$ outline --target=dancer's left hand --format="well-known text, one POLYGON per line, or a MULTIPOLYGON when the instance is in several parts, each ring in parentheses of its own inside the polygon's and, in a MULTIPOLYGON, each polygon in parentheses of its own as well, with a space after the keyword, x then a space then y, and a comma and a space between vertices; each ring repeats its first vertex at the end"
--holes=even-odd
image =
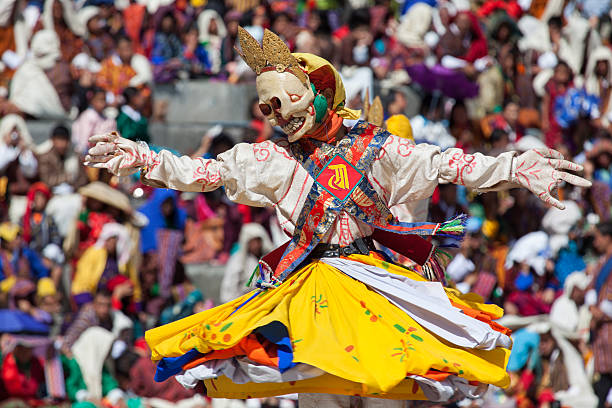
POLYGON ((539 197, 544 202, 562 210, 565 209, 565 205, 552 196, 552 191, 556 188, 564 181, 570 184, 581 187, 590 187, 593 183, 583 178, 562 170, 567 170, 578 172, 584 171, 582 166, 564 159, 563 155, 558 151, 551 149, 544 148, 542 149, 532 149, 514 158, 512 169, 512 182, 528 189, 539 197))

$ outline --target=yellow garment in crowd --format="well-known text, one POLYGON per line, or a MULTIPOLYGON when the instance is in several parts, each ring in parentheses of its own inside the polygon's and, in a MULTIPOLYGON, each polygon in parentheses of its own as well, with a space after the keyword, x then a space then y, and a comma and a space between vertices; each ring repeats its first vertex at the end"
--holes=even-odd
MULTIPOLYGON (((93 246, 86 250, 78 261, 71 291, 73 295, 84 293, 88 293, 95 294, 98 284, 106 266, 107 258, 107 253, 106 249, 93 246)), ((132 263, 128 262, 126 266, 120 269, 120 273, 126 275, 134 285, 134 290, 133 295, 136 302, 141 300, 141 293, 137 272, 132 263)))

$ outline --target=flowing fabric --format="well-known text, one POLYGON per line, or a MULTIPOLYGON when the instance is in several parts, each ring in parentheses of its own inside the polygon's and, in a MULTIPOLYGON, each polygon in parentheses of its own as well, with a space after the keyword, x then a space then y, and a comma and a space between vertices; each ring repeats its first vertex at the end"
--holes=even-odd
MULTIPOLYGON (((448 386, 457 393, 461 392, 450 377, 475 385, 482 383, 504 387, 510 383, 505 367, 509 354, 508 330, 492 321, 503 313, 497 306, 483 304, 477 295, 462 295, 437 283, 428 282, 417 273, 384 261, 378 254, 353 255, 346 259, 314 261, 297 271, 275 289, 251 292, 231 302, 147 332, 146 336, 154 360, 159 360, 156 380, 179 374, 203 379, 211 397, 239 398, 260 397, 298 392, 317 392, 401 399, 427 399, 425 381, 441 392, 448 386), (414 308, 423 298, 422 293, 434 294, 437 305, 434 310, 427 311, 414 308), (300 374, 300 364, 323 371, 321 375, 300 374), (360 268, 376 273, 368 284, 359 280, 364 276, 360 268), (454 337, 447 339, 443 336, 454 330, 454 337), (459 314, 463 315, 453 328, 453 321, 459 314), (248 356, 250 363, 246 364, 242 356, 248 356), (413 291, 402 291, 413 286, 413 291)), ((464 392, 476 392, 475 387, 464 392)))

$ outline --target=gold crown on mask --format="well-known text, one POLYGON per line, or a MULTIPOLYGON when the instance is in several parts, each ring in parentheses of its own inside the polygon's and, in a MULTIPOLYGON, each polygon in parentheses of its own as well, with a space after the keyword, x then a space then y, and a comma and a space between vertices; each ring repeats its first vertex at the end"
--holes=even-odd
POLYGON ((366 88, 363 104, 363 111, 364 119, 369 122, 379 127, 383 126, 384 122, 384 111, 383 107, 382 102, 379 96, 375 97, 371 105, 370 106, 369 99, 369 92, 366 88))
POLYGON ((264 72, 275 70, 280 73, 285 72, 290 72, 296 76, 303 84, 308 84, 308 78, 305 72, 301 68, 297 59, 293 56, 285 43, 275 34, 267 29, 264 30, 262 46, 259 45, 258 41, 254 38, 243 28, 239 26, 238 31, 239 42, 242 52, 238 51, 241 56, 250 68, 258 75, 264 72))

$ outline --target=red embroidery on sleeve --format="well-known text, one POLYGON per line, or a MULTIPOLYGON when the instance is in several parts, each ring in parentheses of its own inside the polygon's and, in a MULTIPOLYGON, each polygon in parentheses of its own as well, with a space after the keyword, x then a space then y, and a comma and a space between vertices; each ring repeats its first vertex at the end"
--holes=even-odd
POLYGON ((415 147, 416 146, 409 141, 410 140, 404 139, 400 139, 398 142, 398 146, 397 151, 400 156, 404 157, 408 157, 411 155, 412 151, 415 147))
POLYGON ((214 185, 220 181, 221 177, 219 169, 213 167, 211 170, 211 165, 213 162, 209 160, 205 160, 200 158, 201 165, 196 168, 193 175, 193 178, 195 182, 202 185, 202 192, 208 186, 214 185))
POLYGON ((460 152, 456 152, 450 159, 448 164, 450 168, 455 168, 456 172, 456 175, 452 183, 458 183, 462 185, 464 184, 464 173, 470 174, 476 166, 475 156, 470 154, 465 154, 460 152))

